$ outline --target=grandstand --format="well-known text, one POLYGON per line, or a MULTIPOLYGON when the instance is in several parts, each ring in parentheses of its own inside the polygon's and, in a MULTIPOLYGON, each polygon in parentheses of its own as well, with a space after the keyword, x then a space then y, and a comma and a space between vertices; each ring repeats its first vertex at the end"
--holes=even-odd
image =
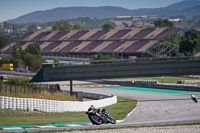
POLYGON ((86 57, 90 55, 99 53, 108 54, 115 54, 120 56, 123 54, 124 57, 135 56, 142 57, 161 56, 161 55, 165 56, 171 52, 168 45, 172 45, 165 42, 165 39, 176 30, 173 28, 149 28, 145 29, 137 28, 133 28, 131 29, 122 29, 100 30, 80 30, 60 31, 34 32, 30 32, 26 34, 19 39, 14 41, 11 45, 7 46, 1 50, 1 53, 8 53, 13 50, 14 47, 17 48, 21 47, 22 49, 26 49, 27 46, 33 42, 39 45, 41 49, 43 55, 60 55, 75 56, 77 57, 82 56, 86 57))

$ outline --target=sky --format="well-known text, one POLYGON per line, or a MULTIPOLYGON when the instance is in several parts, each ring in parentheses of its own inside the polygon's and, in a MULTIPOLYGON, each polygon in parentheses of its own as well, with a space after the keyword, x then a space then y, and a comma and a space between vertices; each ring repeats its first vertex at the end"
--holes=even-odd
POLYGON ((53 8, 62 7, 82 6, 92 7, 105 6, 117 6, 126 8, 130 9, 147 8, 156 8, 168 6, 168 5, 183 1, 184 0, 0 0, 0 22, 2 22, 10 19, 14 19, 18 17, 35 11, 53 9, 53 8))

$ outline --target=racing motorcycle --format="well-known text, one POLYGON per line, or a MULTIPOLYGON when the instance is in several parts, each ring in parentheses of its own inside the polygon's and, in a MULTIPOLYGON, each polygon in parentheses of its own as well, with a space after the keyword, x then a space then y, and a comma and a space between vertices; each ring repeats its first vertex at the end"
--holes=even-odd
POLYGON ((92 123, 94 125, 98 125, 111 123, 112 124, 116 124, 116 120, 110 116, 106 110, 104 109, 96 109, 92 107, 90 107, 86 113, 88 116, 88 117, 92 123))
POLYGON ((195 95, 191 95, 191 99, 196 103, 198 103, 197 99, 195 95))

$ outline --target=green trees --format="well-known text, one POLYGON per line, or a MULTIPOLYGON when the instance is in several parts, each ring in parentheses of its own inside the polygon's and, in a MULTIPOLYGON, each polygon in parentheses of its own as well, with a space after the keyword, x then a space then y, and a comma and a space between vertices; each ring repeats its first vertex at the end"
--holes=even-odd
POLYGON ((112 24, 108 23, 106 23, 101 27, 104 29, 115 29, 115 28, 112 24))
POLYGON ((26 53, 24 57, 24 61, 26 65, 27 67, 28 65, 29 70, 33 72, 36 72, 40 69, 43 62, 43 60, 41 56, 36 55, 28 53, 26 53))
POLYGON ((23 58, 24 62, 26 65, 27 67, 28 65, 29 70, 34 72, 38 71, 41 67, 41 66, 44 61, 44 60, 41 55, 41 51, 39 45, 35 44, 37 43, 33 43, 29 45, 25 50, 25 56, 23 58))
POLYGON ((175 25, 173 23, 166 19, 158 19, 154 21, 155 28, 156 27, 172 27, 175 25))
POLYGON ((26 48, 25 52, 28 53, 35 55, 37 55, 41 56, 41 51, 39 45, 35 44, 37 43, 33 43, 31 44, 26 48))
POLYGON ((55 23, 52 28, 54 29, 52 30, 57 30, 61 31, 66 30, 71 30, 72 29, 72 25, 67 22, 61 21, 59 21, 55 23))
POLYGON ((8 45, 9 41, 9 36, 7 35, 0 35, 0 49, 1 49, 8 45))
POLYGON ((200 51, 200 32, 196 30, 192 29, 187 31, 186 31, 182 37, 181 39, 180 46, 180 52, 184 54, 186 56, 190 56, 194 54, 195 53, 200 51))
POLYGON ((52 28, 54 30, 64 31, 65 30, 73 30, 71 29, 76 30, 80 30, 81 28, 79 24, 71 25, 70 23, 62 21, 59 21, 55 23, 52 28))
POLYGON ((44 62, 46 61, 42 58, 40 48, 36 43, 34 43, 30 44, 25 50, 23 50, 20 48, 17 49, 14 47, 11 57, 4 57, 2 58, 0 63, 2 64, 7 63, 13 63, 14 67, 14 68, 18 68, 18 64, 20 63, 24 63, 27 67, 28 65, 29 71, 36 72, 40 69, 43 62, 44 62))
POLYGON ((75 30, 80 30, 81 28, 79 24, 74 24, 76 25, 73 25, 72 29, 75 30))

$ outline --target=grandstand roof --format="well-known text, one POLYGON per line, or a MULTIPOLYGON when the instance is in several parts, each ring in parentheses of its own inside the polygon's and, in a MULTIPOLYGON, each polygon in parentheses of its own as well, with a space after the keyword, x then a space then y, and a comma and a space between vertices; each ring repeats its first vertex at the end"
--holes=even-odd
POLYGON ((80 30, 60 31, 34 32, 30 32, 26 34, 19 39, 15 41, 9 46, 2 49, 1 52, 6 53, 10 52, 9 47, 11 48, 11 52, 14 47, 19 48, 26 49, 27 46, 32 43, 35 42, 40 46, 42 53, 60 52, 65 53, 119 53, 121 52, 126 53, 130 53, 145 52, 159 41, 165 38, 173 32, 174 32, 174 28, 150 28, 146 29, 136 28, 131 29, 123 29, 101 30, 80 30))

